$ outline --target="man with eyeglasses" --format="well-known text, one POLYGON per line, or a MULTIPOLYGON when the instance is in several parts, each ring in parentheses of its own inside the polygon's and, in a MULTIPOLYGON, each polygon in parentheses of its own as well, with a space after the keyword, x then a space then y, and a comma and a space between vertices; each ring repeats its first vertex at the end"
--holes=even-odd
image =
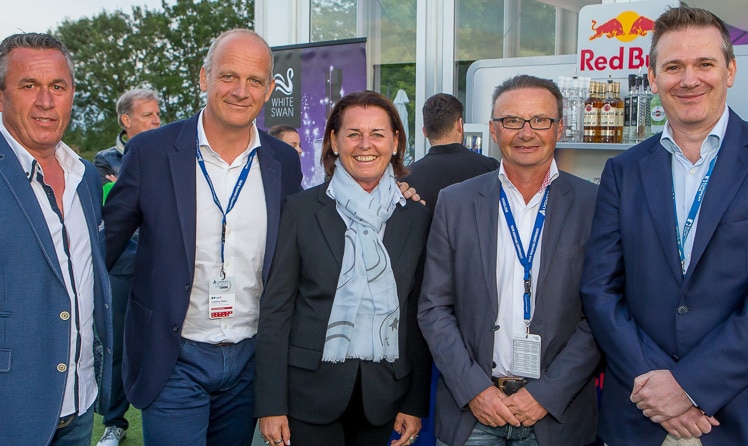
POLYGON ((419 312, 419 323, 441 374, 438 384, 435 412, 436 435, 440 444, 457 445, 568 446, 594 443, 597 414, 594 375, 600 356, 582 312, 579 288, 586 239, 589 234, 597 187, 591 183, 558 170, 553 156, 556 143, 563 130, 561 92, 553 82, 525 75, 510 78, 494 90, 490 131, 503 156, 499 169, 444 189, 439 196, 430 233, 419 312))

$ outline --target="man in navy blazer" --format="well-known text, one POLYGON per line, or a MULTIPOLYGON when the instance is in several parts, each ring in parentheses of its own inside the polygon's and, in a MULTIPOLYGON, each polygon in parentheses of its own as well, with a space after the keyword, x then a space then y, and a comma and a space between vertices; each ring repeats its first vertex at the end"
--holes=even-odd
POLYGON ((0 444, 45 445, 49 444, 90 445, 93 422, 93 407, 97 392, 94 370, 93 343, 96 329, 104 347, 102 404, 107 404, 111 370, 111 299, 104 259, 104 230, 101 214, 101 187, 96 167, 82 159, 60 139, 70 120, 75 87, 73 62, 65 45, 47 34, 28 33, 9 36, 0 45, 0 113, 0 228, 0 357, 0 444))
POLYGON ((276 243, 281 209, 286 196, 300 190, 301 172, 298 154, 290 147, 259 131, 253 122, 273 90, 271 50, 262 38, 249 30, 231 30, 222 34, 212 43, 200 75, 201 88, 207 95, 207 106, 195 117, 138 135, 129 142, 119 178, 111 192, 104 210, 107 231, 107 264, 112 266, 136 228, 141 227, 131 292, 126 314, 123 377, 128 400, 142 410, 145 444, 249 444, 254 430, 253 414, 254 344, 262 283, 266 279, 276 243))
POLYGON ((607 162, 602 177, 584 269, 582 296, 593 333, 608 358, 602 396, 600 434, 608 445, 662 445, 688 438, 705 445, 748 445, 748 312, 748 125, 726 106, 727 88, 733 85, 737 66, 725 23, 709 11, 681 6, 667 11, 656 20, 650 56, 649 76, 653 91, 660 95, 668 120, 665 130, 607 162))
POLYGON ((557 169, 553 156, 556 142, 563 129, 561 92, 553 82, 522 74, 506 81, 494 90, 491 132, 503 155, 500 168, 441 190, 430 231, 419 311, 419 323, 439 371, 435 411, 435 434, 440 443, 452 446, 468 444, 582 446, 594 442, 597 413, 594 373, 600 357, 582 310, 579 288, 585 245, 590 229, 596 185, 557 169), (537 248, 527 277, 510 235, 517 233, 526 254, 537 248), (512 343, 539 349, 534 359, 512 343), (510 208, 516 225, 512 226, 502 209, 510 208))

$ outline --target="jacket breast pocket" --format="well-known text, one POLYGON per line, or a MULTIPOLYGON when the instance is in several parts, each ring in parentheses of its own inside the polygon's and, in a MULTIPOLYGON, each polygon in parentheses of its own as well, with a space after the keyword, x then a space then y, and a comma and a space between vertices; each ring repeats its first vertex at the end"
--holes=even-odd
POLYGON ((306 370, 315 371, 318 369, 321 361, 322 353, 321 351, 312 350, 291 345, 289 348, 288 364, 291 366, 301 368, 306 370))

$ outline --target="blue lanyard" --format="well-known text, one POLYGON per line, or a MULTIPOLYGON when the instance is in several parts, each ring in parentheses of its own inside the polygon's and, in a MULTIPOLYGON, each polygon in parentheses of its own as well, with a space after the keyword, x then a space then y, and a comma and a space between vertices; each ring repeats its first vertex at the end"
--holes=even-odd
POLYGON ((673 194, 674 211, 677 241, 682 272, 683 276, 686 274, 685 261, 685 242, 693 225, 700 207, 717 158, 715 157, 710 164, 707 172, 702 180, 688 214, 684 226, 682 239, 681 237, 677 214, 677 206, 675 196, 675 190, 674 183, 672 188, 673 194))
POLYGON ((524 271, 524 291, 523 295, 524 309, 524 318, 528 334, 531 315, 531 272, 533 260, 540 240, 540 236, 544 222, 550 185, 546 187, 536 218, 530 241, 529 249, 526 256, 524 251, 517 227, 510 208, 508 199, 502 187, 500 187, 500 202, 513 242, 518 259, 523 267, 524 271))
POLYGON ((203 157, 199 145, 199 140, 196 139, 197 148, 196 151, 196 158, 212 194, 213 200, 216 205, 222 214, 221 247, 221 268, 220 275, 221 279, 225 279, 225 272, 224 268, 225 258, 225 245, 226 223, 228 213, 232 210, 247 179, 257 148, 252 150, 238 178, 228 202, 226 210, 223 209, 215 191, 212 181, 207 171, 203 157))

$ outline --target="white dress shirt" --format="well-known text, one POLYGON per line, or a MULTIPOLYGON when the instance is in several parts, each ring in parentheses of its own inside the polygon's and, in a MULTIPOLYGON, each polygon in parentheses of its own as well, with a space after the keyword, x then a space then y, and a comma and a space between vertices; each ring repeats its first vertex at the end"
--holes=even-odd
MULTIPOLYGON (((499 206, 497 246, 497 265, 498 313, 496 323, 499 327, 494 333, 494 343, 493 360, 496 366, 491 370, 494 377, 512 376, 513 344, 513 337, 525 336, 526 328, 524 317, 524 269, 517 256, 506 219, 503 212, 499 206)), ((558 169, 554 159, 543 185, 527 204, 519 190, 507 178, 502 160, 498 174, 502 187, 506 194, 519 234, 526 255, 529 250, 530 239, 535 223, 537 214, 545 191, 545 187, 558 177, 558 169)), ((535 308, 535 299, 542 249, 542 231, 541 233, 531 269, 531 316, 535 308)), ((498 190, 496 200, 499 200, 498 190)))
MULTIPOLYGON (((63 170, 65 187, 62 198, 64 225, 47 195, 42 184, 37 179, 37 173, 43 174, 41 167, 30 153, 13 138, 0 120, 0 130, 16 156, 30 181, 30 185, 41 209, 54 244, 58 262, 70 301, 68 309, 70 328, 68 364, 58 364, 55 373, 63 372, 67 374, 64 398, 60 413, 61 417, 70 415, 76 412, 75 403, 76 398, 75 389, 78 385, 78 415, 85 413, 95 400, 97 395, 97 388, 94 371, 93 344, 94 339, 93 320, 94 296, 94 279, 91 243, 87 223, 77 190, 83 178, 85 167, 76 153, 64 143, 60 142, 55 151, 55 158, 63 170), (63 241, 63 231, 67 231, 69 251, 69 256, 63 241), (78 335, 80 335, 80 347, 78 347, 78 335), (76 364, 76 353, 79 357, 76 364)), ((51 276, 42 280, 52 280, 51 276)))
MULTIPOLYGON (((199 165, 195 161, 197 203, 195 272, 188 311, 183 325, 182 336, 187 339, 207 343, 238 342, 256 335, 259 315, 259 299, 263 288, 262 272, 267 233, 267 212, 259 160, 259 155, 255 155, 246 182, 233 208, 227 216, 225 243, 225 272, 227 278, 233 278, 236 297, 233 317, 209 319, 209 282, 219 277, 221 269, 221 229, 222 213, 214 202, 210 188, 199 165)), ((197 134, 206 169, 210 177, 219 201, 225 212, 231 194, 252 150, 260 146, 259 135, 254 124, 250 143, 246 150, 229 165, 210 146, 203 127, 203 112, 198 119, 197 134)))

